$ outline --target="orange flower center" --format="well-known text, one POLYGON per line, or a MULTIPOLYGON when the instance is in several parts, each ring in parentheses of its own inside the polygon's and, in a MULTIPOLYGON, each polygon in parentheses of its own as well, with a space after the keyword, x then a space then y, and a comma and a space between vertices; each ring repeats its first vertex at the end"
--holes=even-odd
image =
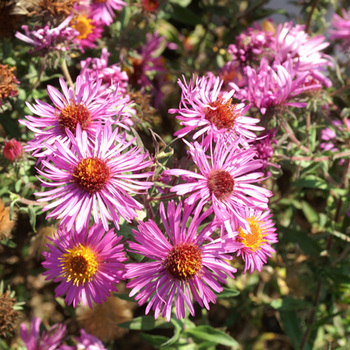
POLYGON ((246 220, 250 223, 251 233, 245 233, 240 226, 238 230, 239 234, 237 237, 238 240, 245 245, 245 247, 249 248, 254 252, 261 249, 262 247, 267 241, 264 237, 266 237, 268 233, 265 233, 265 229, 262 221, 257 220, 255 217, 251 217, 246 220))
POLYGON ((210 107, 206 107, 204 111, 205 115, 205 119, 206 119, 217 127, 217 129, 230 129, 234 126, 235 120, 238 114, 235 110, 236 105, 232 105, 232 99, 225 101, 221 97, 219 99, 213 102, 209 103, 210 107))
POLYGON ((233 192, 234 188, 234 180, 231 174, 228 172, 224 170, 215 170, 209 175, 208 182, 208 186, 211 193, 214 193, 215 197, 219 200, 224 200, 229 197, 230 197, 233 192))
POLYGON ((93 33, 93 29, 96 27, 92 24, 93 20, 82 14, 78 14, 71 22, 71 26, 79 32, 81 34, 77 37, 79 40, 86 39, 88 35, 93 33))
POLYGON ((109 180, 110 178, 110 170, 105 161, 101 159, 94 157, 90 157, 81 160, 76 166, 72 174, 74 182, 82 189, 90 193, 94 193, 103 189, 109 180))
POLYGON ((75 133, 77 124, 79 123, 84 131, 91 123, 91 115, 89 110, 84 103, 76 103, 71 100, 71 104, 67 104, 61 111, 59 115, 59 124, 64 128, 68 128, 71 132, 75 133))
POLYGON ((185 243, 174 246, 170 252, 164 263, 165 268, 169 272, 171 276, 178 280, 185 281, 197 275, 200 270, 202 266, 202 255, 200 250, 198 246, 192 243, 185 243))
POLYGON ((96 255, 89 247, 85 247, 80 244, 80 245, 69 250, 58 259, 62 261, 61 267, 62 266, 67 278, 68 282, 73 279, 75 284, 79 287, 79 283, 84 284, 87 280, 89 283, 91 279, 95 274, 98 268, 98 263, 96 255))

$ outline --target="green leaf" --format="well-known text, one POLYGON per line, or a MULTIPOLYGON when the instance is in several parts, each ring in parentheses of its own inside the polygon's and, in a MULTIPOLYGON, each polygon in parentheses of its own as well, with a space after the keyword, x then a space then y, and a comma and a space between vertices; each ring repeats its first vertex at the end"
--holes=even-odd
POLYGON ((230 298, 235 297, 240 294, 240 290, 236 289, 238 288, 235 289, 224 287, 222 292, 217 295, 217 299, 224 298, 230 298))
POLYGON ((29 220, 34 232, 36 232, 36 214, 32 206, 30 205, 29 204, 28 209, 29 220))
POLYGON ((314 257, 318 257, 321 253, 321 249, 318 245, 317 241, 313 240, 312 238, 308 236, 306 231, 299 231, 291 228, 278 225, 276 225, 278 231, 279 231, 284 234, 283 235, 283 241, 287 242, 291 242, 299 245, 300 248, 307 254, 314 257))
POLYGON ((296 187, 311 188, 322 189, 320 190, 326 189, 328 188, 328 184, 325 180, 314 175, 311 175, 311 174, 297 181, 293 184, 296 187))
POLYGON ((309 223, 312 225, 314 225, 319 222, 319 218, 317 213, 308 202, 304 201, 302 201, 302 210, 309 223))
POLYGON ((135 318, 131 321, 120 323, 117 325, 122 328, 126 328, 132 330, 142 330, 144 331, 151 330, 158 327, 164 328, 168 328, 173 327, 172 325, 163 320, 155 320, 154 317, 150 316, 143 316, 135 318))
POLYGON ((180 6, 176 4, 173 4, 172 7, 173 7, 172 18, 177 21, 183 23, 191 25, 197 25, 202 23, 202 22, 201 18, 194 13, 188 9, 180 6))
POLYGON ((171 0, 168 2, 175 4, 176 4, 182 7, 186 7, 193 1, 191 0, 171 0))
POLYGON ((222 331, 206 325, 202 325, 195 328, 187 329, 183 332, 186 334, 194 338, 198 341, 199 339, 200 343, 204 340, 213 344, 219 344, 233 347, 234 349, 238 349, 239 345, 237 341, 229 335, 222 331))
POLYGON ((141 336, 146 341, 153 346, 158 349, 159 348, 170 339, 166 337, 158 335, 151 335, 146 333, 142 333, 141 336))

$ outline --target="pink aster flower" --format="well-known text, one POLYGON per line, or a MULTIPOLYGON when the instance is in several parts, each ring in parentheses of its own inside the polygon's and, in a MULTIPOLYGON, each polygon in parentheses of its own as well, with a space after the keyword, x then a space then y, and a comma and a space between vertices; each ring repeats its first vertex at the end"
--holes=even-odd
POLYGON ((84 329, 80 329, 80 337, 76 337, 75 339, 77 342, 77 349, 80 350, 107 350, 104 346, 102 342, 96 337, 92 335, 87 333, 84 329))
POLYGON ((102 51, 101 58, 88 58, 80 63, 82 69, 80 75, 86 75, 87 72, 91 78, 98 79, 103 81, 101 88, 105 90, 110 87, 114 85, 118 85, 118 92, 123 95, 125 95, 127 91, 128 81, 128 76, 126 72, 121 70, 120 64, 113 64, 108 67, 108 58, 110 54, 107 49, 108 48, 103 48, 102 51))
POLYGON ((343 40, 342 44, 346 47, 348 47, 350 43, 350 10, 346 11, 345 9, 342 9, 342 16, 341 16, 336 13, 334 13, 331 20, 331 24, 333 28, 329 30, 330 38, 330 39, 337 40, 343 40))
POLYGON ((186 179, 186 183, 179 184, 170 189, 171 192, 176 192, 177 195, 189 195, 185 202, 191 205, 198 202, 198 207, 202 207, 206 204, 211 203, 217 221, 221 223, 235 216, 241 225, 249 230, 248 222, 241 215, 241 208, 267 209, 268 198, 273 195, 268 189, 251 184, 262 180, 263 173, 259 171, 262 165, 261 160, 255 159, 256 153, 255 149, 240 149, 235 145, 229 144, 225 138, 219 138, 214 148, 211 144, 209 157, 205 149, 196 142, 192 144, 187 143, 189 147, 189 152, 197 168, 197 172, 180 169, 171 169, 166 171, 166 174, 179 176, 186 179))
POLYGON ((111 120, 118 125, 127 129, 129 127, 123 123, 122 118, 118 114, 125 106, 125 100, 119 98, 117 92, 111 93, 103 99, 99 96, 100 87, 103 81, 91 79, 88 77, 78 76, 76 82, 74 90, 68 87, 64 80, 60 78, 60 84, 63 94, 52 86, 48 85, 47 90, 49 96, 53 102, 54 106, 40 100, 35 100, 36 104, 32 105, 27 102, 27 106, 33 114, 39 117, 25 115, 26 120, 20 120, 21 123, 34 132, 35 138, 26 145, 26 151, 34 151, 34 155, 43 156, 39 152, 45 145, 53 145, 56 140, 61 139, 65 142, 69 141, 67 134, 67 130, 75 133, 78 124, 88 133, 89 137, 94 137, 97 131, 97 127, 99 123, 111 120))
POLYGON ((256 107, 260 109, 261 113, 265 114, 268 110, 272 110, 286 106, 305 107, 308 103, 300 102, 296 102, 290 101, 295 97, 309 90, 315 89, 319 87, 319 84, 312 84, 304 85, 305 81, 308 75, 307 73, 297 75, 297 73, 290 59, 282 65, 277 61, 271 66, 266 58, 262 57, 259 69, 254 69, 248 66, 244 69, 247 77, 247 86, 237 91, 237 96, 239 99, 247 101, 256 107))
POLYGON ((253 131, 263 130, 265 128, 254 125, 260 121, 254 118, 244 116, 250 106, 243 103, 236 104, 232 104, 232 98, 235 92, 234 88, 229 92, 221 92, 223 80, 210 74, 201 78, 192 78, 188 84, 185 79, 183 84, 179 79, 178 83, 182 90, 182 94, 179 109, 170 109, 168 113, 177 114, 176 117, 184 127, 174 134, 179 137, 183 137, 193 131, 193 139, 197 139, 201 135, 206 134, 213 136, 216 141, 219 136, 230 134, 234 140, 240 137, 250 139, 255 139, 256 135, 253 131))
POLYGON ((46 53, 54 50, 59 51, 69 51, 72 42, 79 34, 79 32, 73 28, 69 26, 69 24, 73 16, 71 15, 65 19, 58 27, 52 28, 48 25, 46 25, 42 28, 36 28, 30 32, 28 25, 23 25, 22 28, 25 32, 25 35, 19 32, 16 32, 15 37, 29 44, 34 46, 35 51, 39 52, 41 55, 45 55, 46 53))
POLYGON ((125 277, 133 280, 127 284, 127 288, 131 288, 130 296, 135 296, 140 306, 147 302, 146 315, 152 308, 157 319, 160 313, 170 321, 172 307, 175 299, 176 315, 178 319, 185 317, 185 303, 193 316, 195 312, 192 299, 209 310, 209 302, 215 303, 217 297, 213 291, 218 293, 222 291, 221 283, 226 283, 227 276, 231 277, 236 270, 225 261, 229 256, 224 254, 220 240, 211 240, 213 226, 209 224, 197 232, 203 220, 209 216, 212 211, 208 210, 199 216, 200 211, 195 210, 193 218, 189 225, 185 225, 193 211, 194 206, 185 205, 182 213, 182 202, 176 207, 172 200, 168 205, 166 213, 163 203, 160 204, 160 218, 167 236, 163 232, 153 220, 142 222, 138 225, 138 230, 133 230, 137 243, 130 242, 130 248, 132 252, 145 256, 150 261, 142 263, 131 263, 126 266, 127 270, 125 277))
POLYGON ((268 165, 272 165, 277 166, 271 163, 268 161, 272 158, 274 151, 272 144, 277 144, 276 136, 277 132, 277 129, 271 129, 265 131, 259 135, 259 139, 257 139, 253 146, 254 146, 257 152, 257 158, 261 160, 262 160, 262 169, 266 168, 268 165))
POLYGON ((241 243, 241 247, 237 249, 237 256, 241 256, 245 263, 244 274, 249 268, 251 273, 255 270, 261 271, 264 264, 266 264, 267 260, 275 251, 271 246, 271 244, 278 242, 276 231, 273 221, 271 219, 272 215, 269 210, 262 211, 251 209, 241 210, 241 216, 245 218, 248 221, 250 228, 249 232, 240 226, 239 222, 234 217, 231 221, 232 227, 231 225, 232 230, 238 232, 234 242, 230 243, 226 243, 225 248, 230 249, 231 243, 235 249, 237 247, 237 243, 241 243))
POLYGON ((13 162, 13 161, 17 160, 21 158, 23 154, 23 148, 21 142, 18 141, 14 139, 12 139, 6 142, 5 140, 5 143, 3 151, 5 158, 13 162))
POLYGON ((106 232, 102 224, 95 224, 88 229, 78 232, 73 229, 67 230, 61 225, 58 229, 55 238, 49 238, 52 242, 47 245, 49 252, 42 252, 46 260, 41 264, 48 270, 42 273, 47 276, 46 280, 52 280, 59 283, 55 290, 56 297, 66 294, 65 301, 68 305, 72 304, 74 307, 81 302, 86 306, 92 307, 92 302, 101 304, 113 291, 117 291, 116 284, 123 279, 124 269, 123 263, 126 259, 123 249, 123 244, 119 244, 122 236, 118 237, 112 229, 106 232))
POLYGON ((121 0, 92 0, 91 8, 92 12, 92 17, 94 21, 103 23, 104 24, 108 26, 112 23, 114 18, 115 18, 114 10, 118 10, 118 11, 122 10, 123 6, 127 6, 125 2, 121 0))
POLYGON ((273 45, 274 39, 274 32, 272 31, 262 30, 260 23, 254 23, 254 26, 247 28, 247 30, 239 35, 235 39, 235 43, 228 46, 227 52, 232 55, 232 60, 237 61, 243 66, 257 62, 261 59, 262 54, 266 55, 269 51, 270 52, 273 45))
POLYGON ((48 331, 40 332, 40 328, 41 322, 40 318, 33 317, 31 323, 31 327, 30 331, 23 322, 20 326, 20 335, 27 349, 28 350, 52 350, 57 349, 60 345, 66 333, 66 326, 59 323, 54 325, 50 327, 48 331))
POLYGON ((333 86, 331 82, 323 73, 326 68, 333 66, 332 58, 329 56, 321 52, 324 49, 329 46, 329 42, 325 42, 325 36, 320 35, 310 38, 305 31, 305 25, 295 25, 294 27, 292 22, 286 22, 286 23, 278 25, 276 32, 276 36, 274 44, 275 58, 282 63, 291 59, 295 68, 300 73, 307 73, 327 87, 333 86))
POLYGON ((85 52, 84 48, 96 48, 96 42, 102 35, 104 29, 104 25, 98 22, 94 21, 91 17, 91 10, 89 6, 80 5, 76 5, 74 9, 74 16, 70 22, 70 26, 78 31, 79 35, 74 39, 74 42, 77 43, 80 49, 83 53, 85 52))
POLYGON ((48 191, 35 193, 37 197, 42 197, 37 201, 48 201, 52 203, 44 205, 43 210, 55 209, 46 216, 61 219, 62 224, 66 225, 69 231, 75 224, 78 231, 88 226, 91 213, 96 224, 102 220, 104 228, 108 231, 108 220, 112 220, 115 226, 119 229, 119 216, 129 222, 137 215, 136 210, 140 210, 144 207, 131 196, 136 194, 143 193, 152 186, 152 182, 140 181, 154 174, 150 172, 140 172, 152 164, 152 160, 147 160, 149 153, 142 153, 141 149, 132 146, 134 139, 126 142, 126 135, 118 136, 118 128, 113 131, 110 124, 97 127, 92 149, 88 144, 86 131, 81 131, 80 124, 78 124, 75 137, 68 129, 67 133, 71 143, 70 148, 58 139, 55 144, 56 149, 46 160, 42 160, 42 169, 37 172, 46 179, 40 179, 43 187, 52 188, 48 191))

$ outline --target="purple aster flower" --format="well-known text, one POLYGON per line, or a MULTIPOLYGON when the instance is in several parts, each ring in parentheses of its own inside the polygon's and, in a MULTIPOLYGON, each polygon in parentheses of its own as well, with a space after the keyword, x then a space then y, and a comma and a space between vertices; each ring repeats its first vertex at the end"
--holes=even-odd
POLYGON ((75 339, 77 342, 77 349, 80 350, 107 350, 104 346, 102 342, 96 337, 92 335, 87 333, 84 329, 80 329, 80 337, 76 337, 75 339))
POLYGON ((262 169, 266 168, 269 165, 273 165, 268 161, 272 158, 274 151, 272 145, 273 144, 277 144, 277 140, 275 138, 277 133, 277 129, 271 129, 266 131, 265 131, 259 135, 259 138, 254 142, 254 146, 256 150, 258 155, 257 156, 258 159, 262 160, 262 169))
POLYGON ((119 229, 119 215, 129 222, 137 215, 136 210, 140 210, 144 207, 129 194, 136 194, 143 193, 152 186, 152 182, 139 181, 154 174, 150 172, 139 172, 152 164, 152 160, 147 160, 149 153, 141 153, 141 148, 131 147, 134 140, 126 142, 126 135, 118 136, 118 128, 113 131, 110 124, 97 127, 94 142, 94 148, 89 147, 86 132, 81 130, 79 123, 76 130, 76 138, 68 129, 67 133, 71 143, 71 148, 58 139, 55 144, 56 149, 46 160, 42 160, 42 170, 38 169, 38 173, 50 181, 40 179, 42 186, 52 188, 48 191, 35 193, 41 198, 37 201, 48 201, 52 203, 44 205, 43 211, 55 208, 47 217, 59 218, 69 231, 75 224, 78 231, 88 226, 92 212, 95 223, 102 221, 104 228, 108 231, 108 220, 112 220, 115 226, 119 229))
POLYGON ((26 119, 19 122, 35 133, 35 138, 27 143, 26 151, 33 151, 35 156, 43 156, 39 152, 45 145, 53 145, 56 140, 61 139, 65 142, 69 141, 67 134, 67 130, 75 133, 78 123, 88 134, 90 138, 96 135, 98 124, 110 120, 122 127, 127 128, 129 127, 122 122, 123 118, 118 116, 112 119, 115 116, 125 107, 125 100, 119 98, 117 92, 111 93, 103 99, 99 96, 99 91, 102 81, 98 80, 96 81, 89 77, 78 76, 75 85, 75 89, 69 88, 63 79, 59 80, 63 95, 53 86, 48 85, 47 90, 49 96, 53 102, 54 106, 40 100, 35 100, 36 104, 32 105, 27 102, 27 106, 31 112, 39 117, 26 115, 26 119))
POLYGON ((112 23, 115 16, 114 11, 115 10, 116 10, 120 11, 126 4, 124 1, 120 0, 92 0, 91 8, 92 10, 92 17, 96 22, 100 22, 108 26, 112 23))
POLYGON ((221 240, 211 240, 211 235, 214 227, 210 224, 201 229, 197 235, 200 224, 213 212, 209 209, 201 215, 199 210, 195 210, 193 218, 189 225, 185 225, 193 211, 194 206, 185 205, 182 213, 182 202, 176 207, 172 200, 168 205, 166 214, 163 203, 160 204, 160 217, 167 237, 153 220, 142 222, 138 225, 138 230, 133 230, 137 243, 130 242, 130 248, 133 253, 140 254, 148 258, 149 262, 139 263, 131 263, 126 266, 127 270, 125 277, 133 280, 127 284, 127 288, 133 288, 129 296, 135 296, 140 306, 147 302, 146 315, 152 308, 157 319, 160 313, 170 321, 171 317, 171 310, 175 298, 176 315, 178 319, 185 317, 185 303, 193 316, 195 312, 192 299, 209 310, 209 302, 215 303, 217 297, 213 291, 218 293, 222 291, 221 283, 226 283, 227 276, 232 277, 236 269, 227 264, 228 255, 223 254, 221 240))
POLYGON ((244 274, 249 268, 251 273, 255 270, 261 271, 264 264, 266 264, 267 260, 275 251, 271 246, 271 244, 278 242, 276 231, 273 221, 271 219, 272 215, 269 210, 262 211, 251 209, 241 210, 241 216, 245 218, 248 222, 250 227, 250 233, 240 226, 239 222, 234 217, 231 221, 231 230, 238 232, 231 243, 225 242, 225 248, 230 250, 232 245, 236 250, 237 256, 241 256, 245 263, 244 274), (241 246, 237 249, 237 244, 238 242, 241 246))
POLYGON ((200 78, 192 78, 188 84, 185 79, 183 84, 179 79, 178 83, 182 90, 182 94, 179 109, 170 109, 168 113, 177 114, 176 118, 180 120, 180 125, 186 126, 174 133, 177 137, 183 137, 189 133, 194 131, 193 140, 206 133, 217 140, 219 136, 230 134, 234 140, 240 137, 250 139, 255 139, 256 135, 253 131, 263 130, 265 128, 254 125, 260 121, 254 118, 244 116, 250 106, 243 103, 237 104, 232 104, 232 100, 235 90, 233 89, 229 92, 225 92, 221 91, 223 80, 211 74, 200 78))
POLYGON ((242 208, 267 209, 268 198, 273 195, 268 189, 251 184, 262 180, 263 172, 256 171, 261 169, 262 164, 261 160, 255 159, 256 152, 253 148, 249 149, 240 149, 235 145, 229 144, 225 138, 220 138, 217 142, 214 149, 210 144, 210 155, 208 156, 205 149, 196 142, 192 144, 187 143, 189 147, 189 152, 198 169, 197 172, 180 169, 171 169, 166 171, 166 174, 179 176, 186 178, 186 183, 179 184, 170 189, 171 192, 176 192, 177 195, 190 195, 185 201, 190 205, 198 202, 198 206, 201 207, 210 202, 215 214, 216 220, 221 223, 235 216, 242 226, 249 230, 248 222, 240 215, 242 208))
POLYGON ((118 237, 112 229, 106 232, 102 224, 95 224, 88 229, 78 232, 75 229, 67 230, 61 225, 58 229, 55 238, 49 238, 52 242, 47 245, 49 252, 42 252, 46 260, 41 264, 48 270, 42 273, 47 276, 46 280, 52 279, 55 282, 60 282, 55 291, 56 297, 66 294, 65 301, 68 305, 73 304, 74 307, 81 302, 86 306, 92 307, 92 302, 101 304, 113 291, 117 291, 116 284, 122 280, 125 269, 123 263, 126 259, 123 249, 123 244, 120 243, 122 236, 118 237))
POLYGON ((113 64, 108 67, 108 58, 110 54, 107 49, 108 48, 103 48, 102 51, 101 58, 88 58, 80 63, 82 69, 80 75, 86 75, 87 72, 91 78, 98 79, 103 81, 101 88, 106 89, 113 85, 118 85, 118 92, 123 95, 125 95, 127 91, 128 81, 128 76, 126 72, 121 70, 120 64, 113 64), (91 65, 91 68, 88 67, 91 65))
MULTIPOLYGON (((260 23, 254 23, 254 26, 246 29, 246 31, 237 36, 235 40, 235 44, 229 45, 227 52, 232 55, 232 60, 239 62, 241 66, 245 66, 254 62, 260 61, 262 54, 266 55, 269 51, 270 53, 274 40, 274 32, 272 31, 262 30, 260 23)), ((271 24, 270 27, 273 28, 271 24)))
POLYGON ((283 109, 284 106, 306 107, 307 103, 290 101, 290 100, 306 91, 318 88, 320 84, 304 84, 308 74, 298 75, 292 64, 291 59, 282 65, 277 61, 271 66, 266 58, 262 57, 259 69, 254 69, 248 66, 244 69, 247 77, 247 86, 237 91, 237 96, 239 99, 247 101, 256 107, 260 109, 261 113, 265 114, 268 110, 272 111, 277 108, 283 109))
POLYGON ((327 87, 332 86, 332 82, 321 72, 327 68, 333 66, 332 58, 320 51, 329 46, 329 42, 325 42, 325 36, 320 35, 310 38, 305 31, 305 25, 297 25, 293 26, 293 22, 288 22, 283 24, 278 25, 276 32, 276 37, 274 45, 275 57, 279 62, 283 63, 291 59, 295 68, 300 73, 307 73, 327 87))
POLYGON ((31 327, 30 331, 23 322, 20 326, 20 335, 27 349, 28 350, 52 350, 57 349, 60 344, 65 336, 66 332, 66 326, 59 323, 54 325, 50 327, 48 331, 40 332, 40 328, 41 322, 40 318, 33 317, 31 323, 31 327))
POLYGON ((101 37, 104 27, 101 23, 94 21, 91 17, 91 7, 84 5, 78 5, 76 4, 74 8, 74 16, 70 23, 71 27, 77 30, 79 34, 74 40, 75 44, 76 42, 83 53, 85 52, 84 48, 96 48, 95 42, 101 37))
POLYGON ((342 16, 341 16, 336 13, 334 13, 331 20, 331 24, 333 28, 329 30, 330 38, 330 39, 337 40, 342 40, 342 43, 345 48, 348 48, 350 43, 350 10, 346 11, 345 9, 342 9, 342 16))
POLYGON ((34 46, 35 51, 39 52, 41 55, 45 55, 47 52, 55 50, 60 51, 69 51, 72 42, 79 34, 79 32, 73 28, 68 25, 72 19, 73 15, 68 16, 58 27, 52 28, 48 25, 46 25, 42 28, 35 28, 34 30, 30 31, 27 25, 23 25, 22 28, 25 32, 25 35, 19 32, 16 32, 15 37, 25 42, 34 46))

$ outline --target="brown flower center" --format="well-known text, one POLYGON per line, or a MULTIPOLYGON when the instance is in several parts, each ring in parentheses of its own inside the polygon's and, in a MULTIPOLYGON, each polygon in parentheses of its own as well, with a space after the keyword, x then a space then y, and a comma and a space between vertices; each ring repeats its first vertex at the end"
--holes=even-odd
POLYGON ((78 122, 81 126, 81 129, 84 130, 91 124, 91 115, 89 110, 84 103, 76 103, 71 101, 72 103, 65 106, 61 111, 59 115, 59 124, 64 128, 68 128, 73 133, 75 133, 78 122))
POLYGON ((198 246, 192 243, 185 243, 174 246, 170 252, 164 263, 165 268, 169 272, 171 276, 178 280, 185 281, 197 275, 200 270, 202 266, 202 255, 200 250, 198 246))
POLYGON ((235 105, 232 104, 232 99, 225 101, 221 97, 219 99, 213 102, 209 103, 210 107, 206 107, 204 111, 205 115, 205 119, 206 119, 217 127, 217 129, 232 129, 236 118, 238 114, 235 110, 235 105))
POLYGON ((94 193, 104 188, 110 178, 110 170, 105 161, 101 159, 94 157, 83 159, 77 164, 72 175, 73 177, 73 181, 82 189, 90 193, 94 193))
POLYGON ((209 175, 208 182, 208 186, 211 193, 214 193, 215 197, 219 200, 224 200, 229 197, 230 197, 233 192, 234 186, 234 180, 231 174, 228 172, 224 170, 215 170, 209 175))

